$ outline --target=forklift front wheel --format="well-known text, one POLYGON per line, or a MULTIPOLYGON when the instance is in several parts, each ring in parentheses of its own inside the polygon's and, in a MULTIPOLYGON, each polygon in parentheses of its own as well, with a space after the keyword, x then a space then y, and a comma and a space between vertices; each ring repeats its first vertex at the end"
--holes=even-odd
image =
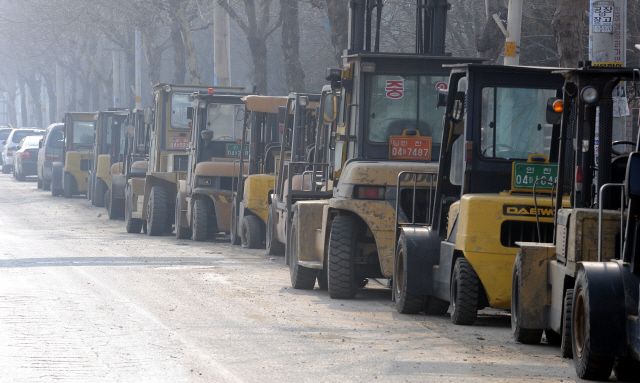
POLYGON ((416 314, 420 312, 424 305, 426 299, 422 296, 414 295, 407 292, 407 288, 408 282, 406 277, 408 264, 406 257, 407 246, 405 234, 403 233, 399 237, 398 246, 396 251, 393 283, 393 290, 395 298, 395 303, 397 311, 404 314, 416 314))
POLYGON ((450 297, 451 299, 451 322, 458 325, 472 325, 475 321, 477 317, 479 289, 479 278, 469 263, 463 256, 456 260, 452 277, 450 297))

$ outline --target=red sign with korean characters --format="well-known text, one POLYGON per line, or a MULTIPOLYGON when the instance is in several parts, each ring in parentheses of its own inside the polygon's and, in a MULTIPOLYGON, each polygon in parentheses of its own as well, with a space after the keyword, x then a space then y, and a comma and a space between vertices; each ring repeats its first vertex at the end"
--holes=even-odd
POLYGON ((387 80, 385 87, 386 97, 390 99, 401 99, 404 95, 404 80, 387 80))
POLYGON ((417 137, 395 136, 390 136, 389 157, 390 159, 403 160, 415 160, 430 161, 431 157, 432 141, 431 137, 417 137))
POLYGON ((189 138, 187 137, 169 137, 168 148, 169 150, 174 149, 188 149, 189 145, 189 138))

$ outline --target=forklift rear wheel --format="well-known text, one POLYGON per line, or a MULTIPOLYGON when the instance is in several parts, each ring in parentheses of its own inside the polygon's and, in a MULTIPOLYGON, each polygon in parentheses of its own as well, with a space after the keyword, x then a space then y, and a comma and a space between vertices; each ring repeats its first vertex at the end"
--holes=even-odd
POLYGON ((456 261, 454 268, 451 284, 451 291, 450 295, 452 308, 451 313, 451 322, 458 325, 472 325, 477 318, 479 289, 479 278, 469 263, 464 257, 460 257, 456 261))
POLYGON ((37 189, 42 189, 43 187, 43 181, 39 179, 38 178, 37 185, 37 189))
POLYGON ((71 174, 67 173, 64 177, 63 197, 66 198, 71 198, 73 195, 73 177, 71 174))
POLYGON ((192 218, 192 240, 201 242, 207 240, 208 208, 206 199, 199 199, 194 201, 193 205, 192 218))
POLYGON ((425 302, 425 297, 408 293, 407 288, 408 283, 407 279, 408 263, 406 256, 407 248, 405 236, 403 232, 400 236, 398 243, 398 247, 396 251, 393 284, 393 289, 395 300, 395 305, 398 312, 405 314, 417 314, 422 310, 425 302))
POLYGON ((241 245, 241 240, 240 236, 238 232, 238 222, 239 216, 236 207, 236 203, 235 198, 232 203, 231 212, 230 234, 231 244, 234 245, 241 245))
POLYGON ((298 210, 294 214, 291 230, 291 236, 289 245, 289 249, 291 256, 289 263, 291 284, 294 289, 312 290, 314 288, 318 271, 314 269, 307 268, 299 265, 298 238, 298 210))
MULTIPOLYGON (((597 355, 591 352, 590 325, 589 285, 585 271, 582 268, 578 273, 574 290, 574 294, 572 318, 572 342, 573 356, 576 372, 579 378, 587 380, 608 380, 611 374, 615 359, 613 356, 607 356, 597 355)), ((608 318, 600 318, 600 320, 606 321, 608 318)))
POLYGON ((330 233, 328 264, 329 268, 328 279, 328 286, 329 294, 332 299, 351 299, 355 297, 357 290, 357 285, 353 261, 353 255, 355 243, 355 229, 356 223, 354 217, 347 215, 339 215, 334 219, 330 233))
POLYGON ((539 344, 541 340, 543 329, 528 329, 522 328, 522 313, 521 290, 521 272, 522 266, 521 253, 518 252, 515 259, 512 281, 511 310, 511 325, 513 337, 515 341, 525 344, 539 344))
POLYGON ((92 203, 97 207, 105 207, 105 195, 107 191, 107 187, 105 183, 101 179, 97 179, 95 182, 93 191, 92 192, 92 203))
POLYGON ((284 245, 277 239, 275 231, 275 224, 273 216, 273 209, 271 205, 269 208, 266 229, 266 240, 265 240, 267 252, 270 255, 282 255, 285 249, 284 245))
POLYGON ((625 357, 619 357, 615 360, 613 368, 614 373, 618 380, 622 382, 640 382, 640 361, 631 358, 625 357))
POLYGON ((572 349, 571 326, 571 317, 573 309, 573 289, 568 289, 565 294, 564 303, 564 307, 562 323, 563 324, 562 333, 562 339, 560 344, 561 348, 561 356, 564 358, 573 358, 572 349))
POLYGON ((126 231, 129 233, 140 233, 143 223, 142 219, 132 218, 131 214, 133 210, 133 197, 130 189, 127 187, 126 196, 125 221, 126 225, 126 231))
POLYGON ((42 189, 45 191, 49 191, 51 188, 51 181, 45 181, 47 180, 43 181, 42 189))
POLYGON ((181 222, 182 214, 182 208, 181 204, 182 200, 180 192, 179 191, 176 198, 175 211, 175 233, 177 239, 189 239, 192 235, 191 230, 187 227, 183 227, 181 222))
POLYGON ((261 225, 260 221, 258 217, 252 215, 248 215, 243 218, 242 224, 241 237, 241 241, 242 247, 253 249, 259 249, 262 245, 262 232, 261 225))
POLYGON ((164 232, 167 212, 166 193, 165 189, 160 186, 154 186, 151 190, 148 208, 148 235, 153 236, 161 236, 164 232))

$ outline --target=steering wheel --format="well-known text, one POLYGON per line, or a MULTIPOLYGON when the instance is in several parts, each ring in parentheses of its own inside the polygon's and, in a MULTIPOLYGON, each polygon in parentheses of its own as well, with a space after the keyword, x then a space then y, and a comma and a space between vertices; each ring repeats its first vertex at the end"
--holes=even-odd
MULTIPOLYGON (((636 145, 636 142, 625 140, 619 140, 621 141, 616 141, 612 142, 612 147, 614 146, 617 145, 636 145)), ((619 152, 615 150, 611 149, 611 151, 614 156, 618 156, 622 154, 622 152, 619 152)))
POLYGON ((503 144, 495 144, 487 147, 482 151, 482 155, 485 156, 487 151, 492 148, 497 148, 501 147, 506 148, 512 152, 516 151, 511 147, 509 145, 503 144))

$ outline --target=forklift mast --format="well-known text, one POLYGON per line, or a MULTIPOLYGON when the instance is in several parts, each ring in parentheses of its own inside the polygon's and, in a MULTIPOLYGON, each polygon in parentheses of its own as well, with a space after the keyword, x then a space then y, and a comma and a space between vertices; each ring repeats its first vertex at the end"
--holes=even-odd
MULTIPOLYGON (((380 53, 380 34, 383 0, 355 0, 350 2, 350 20, 348 54, 367 52, 380 53), (374 9, 375 11, 375 41, 372 48, 374 9)), ((447 12, 451 7, 446 0, 416 0, 416 30, 415 53, 441 55, 445 55, 445 44, 447 12)))

